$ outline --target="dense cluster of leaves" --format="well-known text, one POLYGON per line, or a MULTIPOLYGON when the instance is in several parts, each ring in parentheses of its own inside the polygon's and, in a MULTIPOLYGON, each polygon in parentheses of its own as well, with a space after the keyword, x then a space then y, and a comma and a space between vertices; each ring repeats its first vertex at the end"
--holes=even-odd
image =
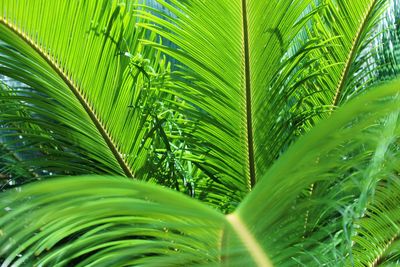
POLYGON ((43 266, 125 266, 136 265, 165 266, 173 265, 282 266, 370 266, 399 263, 400 192, 399 169, 400 105, 399 82, 388 82, 399 73, 400 47, 399 4, 397 0, 240 0, 219 1, 70 0, 1 0, 0 6, 0 185, 4 192, 0 192, 0 259, 4 266, 34 265, 43 266))

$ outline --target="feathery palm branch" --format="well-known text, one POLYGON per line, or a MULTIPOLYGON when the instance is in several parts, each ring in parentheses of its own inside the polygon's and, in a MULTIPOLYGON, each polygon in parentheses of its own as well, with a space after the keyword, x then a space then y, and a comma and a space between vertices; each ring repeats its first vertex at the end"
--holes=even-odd
MULTIPOLYGON (((236 211, 226 216, 176 194, 147 185, 140 185, 126 181, 93 177, 62 180, 24 187, 21 194, 5 193, 3 204, 7 215, 1 221, 2 250, 6 264, 37 261, 43 264, 157 264, 166 260, 172 264, 238 264, 278 265, 369 262, 376 263, 389 258, 371 251, 371 260, 362 254, 363 244, 353 246, 352 238, 364 238, 366 231, 358 231, 358 220, 365 218, 365 209, 373 209, 374 188, 384 180, 378 175, 397 176, 394 165, 386 165, 386 153, 396 159, 397 114, 397 83, 364 96, 288 149, 299 136, 313 128, 318 121, 331 115, 334 109, 378 81, 395 75, 398 69, 396 43, 399 25, 381 28, 390 20, 383 15, 388 5, 392 10, 396 3, 382 0, 194 1, 158 1, 158 9, 143 1, 21 1, 5 0, 0 3, 0 73, 19 82, 18 86, 1 83, 1 174, 13 185, 50 175, 109 174, 154 181, 187 193, 227 213, 236 211), (17 224, 10 223, 30 206, 35 210, 17 224), (27 225, 26 220, 39 221, 13 239, 12 235, 27 225), (16 239, 29 237, 22 247, 13 246, 16 239), (49 232, 64 225, 66 234, 49 232), (133 257, 124 255, 133 247, 137 249, 133 257), (87 201, 89 206, 77 209, 78 205, 87 201), (211 227, 207 233, 199 227, 211 227), (382 41, 374 45, 375 36, 382 41), (44 225, 50 229, 42 233, 44 225), (131 238, 121 238, 128 233, 131 238)), ((397 239, 385 236, 380 246, 384 250, 397 239)))

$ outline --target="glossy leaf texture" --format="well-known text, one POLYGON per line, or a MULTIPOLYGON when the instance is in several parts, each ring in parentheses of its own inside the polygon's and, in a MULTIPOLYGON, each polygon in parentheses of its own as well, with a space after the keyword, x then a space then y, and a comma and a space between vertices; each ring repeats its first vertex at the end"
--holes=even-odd
POLYGON ((159 186, 110 177, 69 177, 34 183, 13 189, 2 194, 0 225, 1 234, 0 254, 5 266, 19 266, 25 264, 74 266, 119 266, 140 264, 146 266, 174 266, 178 265, 205 266, 225 265, 230 266, 289 266, 298 265, 315 266, 344 264, 356 258, 361 261, 366 254, 359 255, 357 247, 368 241, 370 231, 376 231, 375 221, 387 230, 381 236, 380 246, 390 247, 397 232, 395 206, 396 198, 389 197, 398 191, 398 160, 399 152, 397 148, 399 133, 399 81, 381 86, 347 104, 300 139, 275 163, 253 190, 232 214, 225 215, 200 202, 159 186), (309 195, 309 186, 316 183, 324 185, 313 189, 326 192, 323 196, 314 197, 309 195), (311 209, 317 216, 309 218, 307 229, 304 226, 304 217, 311 209))

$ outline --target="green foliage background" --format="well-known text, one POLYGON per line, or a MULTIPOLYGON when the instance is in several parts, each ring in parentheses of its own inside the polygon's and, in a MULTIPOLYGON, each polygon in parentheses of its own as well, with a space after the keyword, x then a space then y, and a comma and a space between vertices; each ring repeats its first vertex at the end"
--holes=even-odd
POLYGON ((0 5, 0 179, 0 256, 3 266, 194 266, 199 265, 254 266, 391 266, 399 263, 398 241, 400 221, 399 204, 399 82, 395 79, 399 71, 399 4, 397 0, 242 0, 218 1, 68 0, 1 0, 0 5))

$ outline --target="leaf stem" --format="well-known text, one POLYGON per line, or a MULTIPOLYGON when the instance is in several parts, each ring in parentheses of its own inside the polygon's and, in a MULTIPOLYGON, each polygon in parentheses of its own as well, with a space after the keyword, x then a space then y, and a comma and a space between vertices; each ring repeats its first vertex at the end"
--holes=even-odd
POLYGON ((252 116, 252 106, 251 91, 250 68, 249 43, 248 23, 247 12, 247 5, 246 0, 242 0, 243 25, 244 51, 245 83, 246 105, 246 114, 247 136, 248 158, 250 181, 250 188, 254 187, 256 183, 255 170, 254 147, 253 141, 254 141, 253 133, 252 116))

